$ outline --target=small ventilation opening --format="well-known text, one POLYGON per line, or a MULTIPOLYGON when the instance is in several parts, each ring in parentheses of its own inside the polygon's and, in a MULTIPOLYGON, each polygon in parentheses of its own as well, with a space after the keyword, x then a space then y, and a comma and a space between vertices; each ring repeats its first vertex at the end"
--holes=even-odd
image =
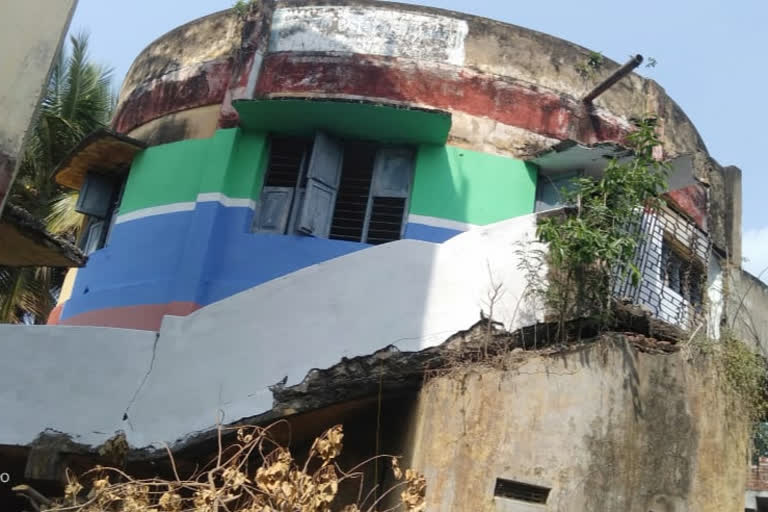
POLYGON ((517 500, 532 503, 545 504, 551 489, 544 487, 498 478, 496 481, 494 496, 498 497, 517 500))

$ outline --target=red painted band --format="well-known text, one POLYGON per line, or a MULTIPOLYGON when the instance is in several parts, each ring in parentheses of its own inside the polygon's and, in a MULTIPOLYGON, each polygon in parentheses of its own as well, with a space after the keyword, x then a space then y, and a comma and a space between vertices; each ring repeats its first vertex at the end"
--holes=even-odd
POLYGON ((59 325, 96 326, 155 331, 159 330, 164 315, 185 316, 202 307, 194 302, 172 302, 167 304, 157 304, 130 306, 89 311, 57 322, 59 325))

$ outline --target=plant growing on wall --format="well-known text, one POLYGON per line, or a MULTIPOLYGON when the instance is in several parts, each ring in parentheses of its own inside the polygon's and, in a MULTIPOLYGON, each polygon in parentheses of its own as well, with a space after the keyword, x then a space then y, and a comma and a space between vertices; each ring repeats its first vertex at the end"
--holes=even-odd
POLYGON ((592 51, 583 61, 576 64, 575 68, 579 75, 585 80, 589 80, 595 77, 604 64, 604 58, 601 53, 592 51))
POLYGON ((256 0, 237 0, 233 5, 233 9, 238 18, 244 19, 250 10, 257 2, 256 0))
POLYGON ((575 319, 591 320, 599 327, 605 327, 611 308, 611 296, 617 279, 629 277, 636 286, 642 276, 634 263, 635 254, 642 237, 639 227, 643 213, 660 205, 660 195, 666 188, 668 165, 653 158, 653 150, 660 142, 655 130, 655 118, 649 117, 635 121, 636 129, 626 138, 631 154, 629 158, 611 160, 600 178, 585 177, 574 179, 570 188, 561 191, 563 201, 568 207, 564 215, 546 217, 539 222, 537 233, 539 240, 547 244, 549 249, 546 258, 549 268, 549 282, 536 290, 549 310, 556 315, 560 341, 567 341, 566 322, 575 319))

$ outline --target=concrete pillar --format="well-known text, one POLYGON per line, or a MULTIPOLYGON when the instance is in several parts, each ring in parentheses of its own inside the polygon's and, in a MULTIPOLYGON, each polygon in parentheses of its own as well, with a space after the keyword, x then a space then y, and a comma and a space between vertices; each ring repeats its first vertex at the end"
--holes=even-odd
POLYGON ((68 29, 77 0, 26 0, 22 2, 0 2, 0 101, 0 111, 3 115, 0 121, 0 209, 1 213, 14 178, 24 141, 37 111, 38 106, 48 80, 51 64, 61 46, 62 40, 68 29))
POLYGON ((725 206, 725 234, 729 255, 733 264, 741 267, 742 257, 742 172, 737 166, 728 166, 723 169, 724 178, 725 206))

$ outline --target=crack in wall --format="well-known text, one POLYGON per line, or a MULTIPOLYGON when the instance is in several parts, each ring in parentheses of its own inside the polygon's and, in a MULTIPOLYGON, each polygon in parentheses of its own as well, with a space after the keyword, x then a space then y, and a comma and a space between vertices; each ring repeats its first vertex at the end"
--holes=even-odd
POLYGON ((147 381, 153 369, 156 357, 157 349, 160 336, 160 332, 156 333, 153 345, 151 358, 149 366, 138 387, 129 401, 122 416, 122 420, 127 422, 132 431, 133 427, 130 421, 128 413, 131 408, 137 399, 139 394, 147 381))

